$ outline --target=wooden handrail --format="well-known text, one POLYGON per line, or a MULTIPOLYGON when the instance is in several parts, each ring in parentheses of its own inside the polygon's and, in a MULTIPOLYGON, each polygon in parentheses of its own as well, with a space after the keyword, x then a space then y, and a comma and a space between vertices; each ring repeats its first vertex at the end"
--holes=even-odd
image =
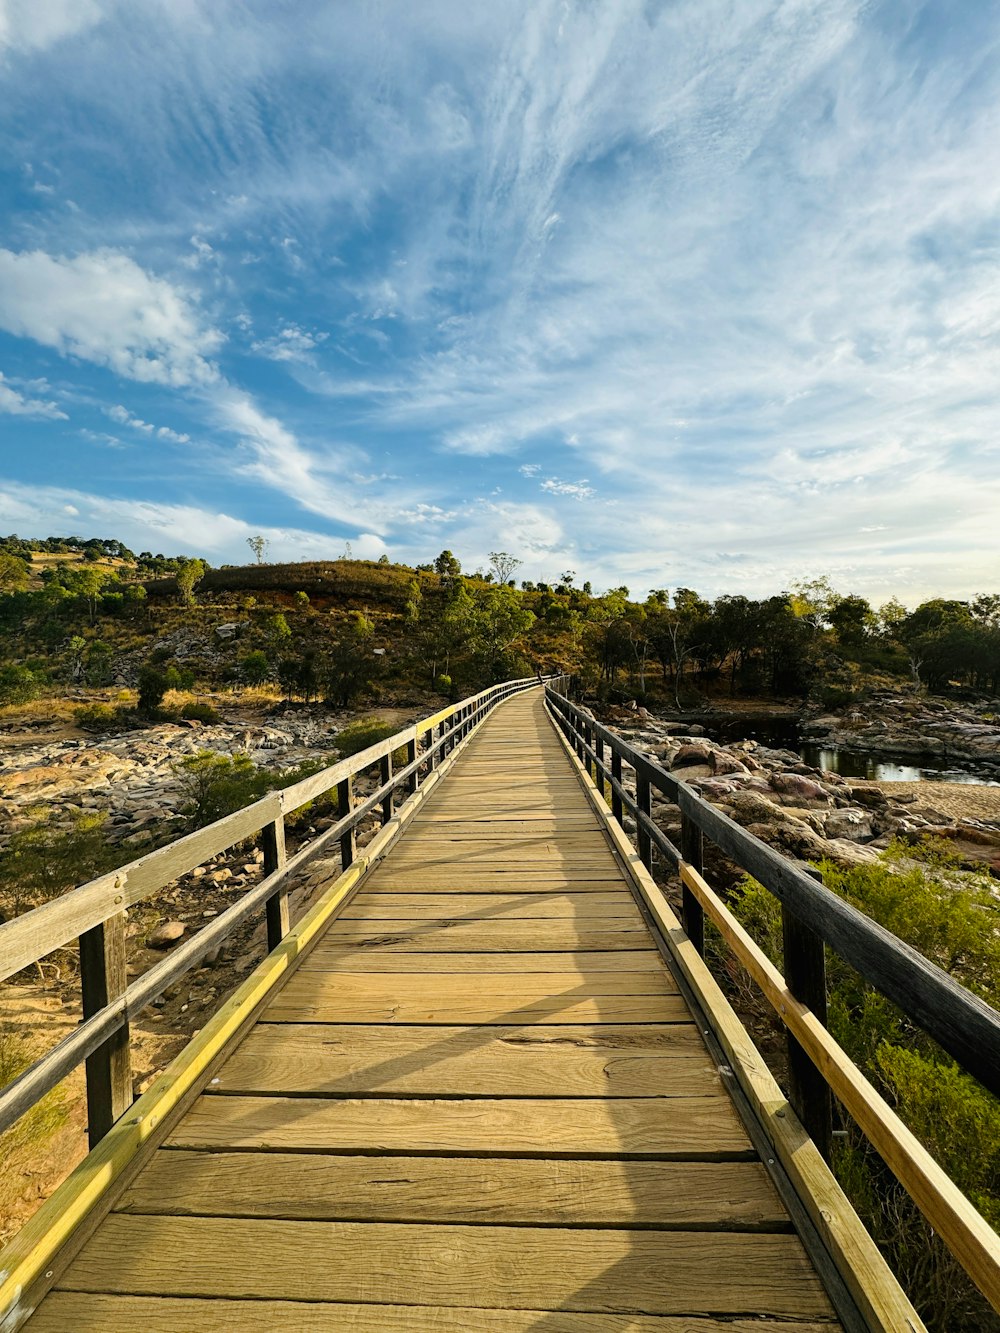
POLYGON ((53 951, 79 939, 84 1000, 83 1022, 0 1092, 0 1132, 7 1129, 85 1059, 87 1063, 88 1123, 92 1148, 132 1103, 132 1083, 128 1052, 128 1022, 201 960, 255 911, 266 909, 269 951, 274 951, 288 931, 287 886, 290 878, 327 846, 339 841, 344 871, 355 856, 355 830, 361 821, 377 810, 384 826, 393 818, 395 792, 402 787, 409 797, 418 792, 421 770, 464 741, 496 703, 539 684, 535 676, 501 683, 441 710, 386 739, 121 867, 0 926, 0 982, 53 951), (234 845, 263 832, 265 844, 265 878, 129 986, 124 970, 124 926, 126 909, 234 845), (284 817, 334 787, 340 792, 340 819, 289 859, 284 852, 284 817), (356 775, 377 764, 381 785, 362 802, 355 805, 350 783, 356 775), (392 753, 406 747, 407 765, 393 770, 392 753))
MULTIPOLYGON (((793 929, 801 925, 818 940, 819 958, 827 944, 940 1043, 956 1061, 994 1093, 1000 1091, 1000 1014, 924 957, 720 813, 693 790, 591 717, 550 686, 545 695, 551 713, 589 776, 592 772, 601 796, 608 783, 619 824, 624 806, 635 816, 638 859, 648 869, 654 846, 682 878, 687 938, 703 953, 703 915, 708 914, 737 958, 761 988, 794 1042, 794 1052, 810 1064, 828 1099, 831 1088, 974 1282, 995 1308, 1000 1309, 1000 1238, 897 1116, 826 1029, 816 997, 802 992, 817 991, 822 982, 809 972, 812 942, 793 929), (701 837, 705 835, 778 898, 782 905, 786 947, 793 952, 784 977, 770 962, 703 877, 701 837), (683 855, 660 831, 649 814, 646 796, 651 785, 669 797, 681 809, 683 855), (637 793, 633 798, 622 782, 622 762, 633 767, 637 793), (612 768, 605 763, 604 746, 611 748, 612 768)), ((791 1104, 810 1131, 820 1119, 814 1092, 802 1092, 793 1076, 791 1104)))

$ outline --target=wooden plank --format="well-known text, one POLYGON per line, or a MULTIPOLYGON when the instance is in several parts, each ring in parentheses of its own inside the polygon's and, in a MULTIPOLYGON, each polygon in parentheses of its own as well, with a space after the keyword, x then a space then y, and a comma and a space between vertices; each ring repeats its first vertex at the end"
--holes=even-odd
POLYGON ((754 1155, 727 1097, 584 1099, 479 1098, 464 1100, 378 1098, 332 1099, 203 1095, 165 1140, 169 1146, 192 1148, 376 1153, 399 1152, 601 1157, 626 1156, 723 1160, 754 1155))
POLYGON ((331 942, 337 944, 351 943, 363 947, 397 948, 409 952, 438 952, 452 949, 462 952, 501 952, 603 950, 640 948, 650 938, 642 921, 611 918, 595 918, 582 923, 540 920, 480 923, 416 920, 386 922, 344 921, 328 934, 331 942))
POLYGON ((362 1093, 409 1094, 443 1096, 551 1096, 555 1089, 560 1097, 666 1097, 716 1095, 721 1088, 718 1072, 708 1057, 693 1024, 621 1026, 538 1026, 525 1033, 523 1028, 402 1027, 387 1031, 380 1026, 363 1025, 341 1028, 333 1035, 326 1026, 260 1023, 234 1053, 207 1090, 212 1095, 268 1093, 333 1097, 362 1093))
POLYGON ((465 1305, 472 1290, 482 1306, 604 1312, 626 1307, 638 1313, 683 1313, 711 1299, 713 1312, 813 1317, 831 1314, 831 1307, 796 1237, 761 1233, 711 1233, 634 1230, 304 1222, 280 1220, 152 1217, 115 1214, 85 1248, 60 1285, 67 1290, 149 1294, 388 1302, 404 1291, 408 1304, 465 1305), (706 1293, 706 1273, 711 1272, 710 1293, 706 1293))
POLYGON ((454 919, 457 915, 462 921, 504 919, 557 919, 570 921, 591 918, 642 918, 632 897, 624 887, 620 890, 601 893, 546 892, 536 893, 478 895, 470 901, 460 901, 455 894, 382 894, 376 897, 364 893, 355 898, 341 916, 342 920, 358 919, 375 920, 454 919))
POLYGON ((403 992, 381 999, 377 996, 345 998, 340 989, 341 974, 312 973, 309 977, 295 977, 267 1011, 269 1023, 301 1023, 352 1024, 357 1023, 412 1024, 440 1024, 473 1023, 485 1025, 535 1024, 642 1023, 684 1022, 690 1017, 684 1002, 679 996, 589 996, 577 993, 521 999, 502 994, 469 995, 465 998, 408 998, 403 992))
POLYGON ((404 893, 413 897, 419 894, 438 893, 451 897, 458 894, 480 895, 542 894, 555 895, 567 892, 578 894, 604 894, 616 891, 615 878, 578 880, 565 877, 551 878, 539 875, 532 877, 507 874, 500 880, 478 873, 473 877, 442 873, 436 877, 415 883, 413 878, 391 873, 391 864, 366 881, 365 894, 379 897, 404 893))
POLYGON ((439 973, 479 973, 486 964, 492 974, 557 973, 567 984, 597 970, 659 972, 664 969, 662 961, 651 940, 647 948, 628 951, 557 953, 494 953, 486 960, 481 953, 452 952, 407 954, 393 950, 342 948, 325 940, 319 943, 301 965, 302 970, 359 973, 385 972, 430 974, 439 973))
POLYGON ((235 1329, 265 1329, 272 1333, 471 1333, 541 1333, 547 1328, 553 1333, 832 1333, 829 1322, 698 1318, 696 1327, 689 1318, 559 1312, 557 1326, 550 1312, 535 1310, 487 1310, 482 1308, 283 1301, 206 1300, 60 1292, 51 1294, 32 1323, 32 1333, 133 1333, 138 1327, 149 1333, 168 1333, 196 1329, 208 1333, 229 1333, 235 1329))
POLYGON ((708 1227, 723 1230, 789 1231, 788 1216, 761 1164, 752 1162, 713 1163, 540 1159, 393 1157, 199 1152, 161 1149, 120 1200, 116 1211, 136 1214, 279 1218, 294 1220, 348 1220, 555 1225, 654 1225, 679 1230, 708 1227))

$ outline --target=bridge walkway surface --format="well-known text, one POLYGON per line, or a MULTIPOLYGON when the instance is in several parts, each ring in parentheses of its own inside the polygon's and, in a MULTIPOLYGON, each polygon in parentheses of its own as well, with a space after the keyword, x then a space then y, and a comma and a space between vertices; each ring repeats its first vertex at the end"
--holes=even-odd
POLYGON ((719 1069, 639 909, 620 857, 545 711, 541 690, 514 696, 488 717, 390 852, 289 978, 96 1229, 26 1325, 34 1333, 263 1329, 300 1333, 332 1329, 388 1333, 827 1333, 842 1325, 723 1084, 719 1069))

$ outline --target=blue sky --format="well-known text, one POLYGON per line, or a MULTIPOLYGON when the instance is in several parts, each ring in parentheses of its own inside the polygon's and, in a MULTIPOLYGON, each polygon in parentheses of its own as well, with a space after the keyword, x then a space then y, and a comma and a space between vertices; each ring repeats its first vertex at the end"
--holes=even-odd
POLYGON ((522 557, 522 577, 551 579, 569 567, 596 585, 765 594, 818 574, 877 601, 996 590, 1000 484, 1000 9, 981 0, 499 0, 483 5, 462 0, 0 0, 0 532, 120 536, 136 549, 204 554, 214 563, 248 560, 247 535, 266 534, 272 559, 360 555, 422 562, 448 546, 472 569, 498 547, 522 557))

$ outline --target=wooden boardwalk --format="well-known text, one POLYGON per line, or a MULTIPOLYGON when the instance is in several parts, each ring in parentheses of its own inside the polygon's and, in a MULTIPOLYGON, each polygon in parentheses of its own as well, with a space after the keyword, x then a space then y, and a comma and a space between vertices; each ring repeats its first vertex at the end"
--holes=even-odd
POLYGON ((389 855, 264 1009, 255 1025, 141 1171, 28 1322, 33 1333, 248 1329, 411 1333, 831 1333, 837 1318, 633 899, 622 868, 545 713, 540 691, 517 696, 492 713, 389 855))

